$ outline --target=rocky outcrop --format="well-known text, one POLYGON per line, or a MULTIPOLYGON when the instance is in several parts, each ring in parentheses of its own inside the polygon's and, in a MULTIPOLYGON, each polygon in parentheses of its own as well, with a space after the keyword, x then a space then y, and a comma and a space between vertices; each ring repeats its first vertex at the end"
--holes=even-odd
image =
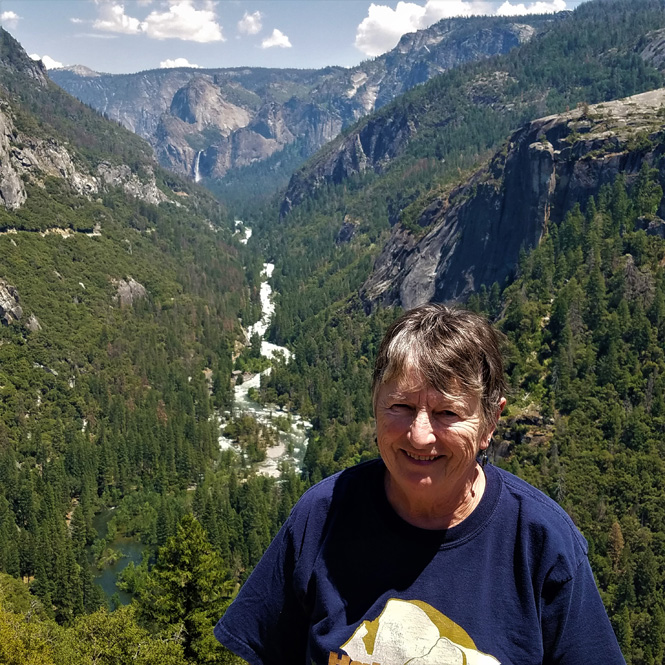
POLYGON ((291 178, 280 209, 280 214, 283 218, 290 210, 324 183, 338 184, 353 175, 361 174, 368 170, 381 172, 385 164, 399 154, 417 130, 417 122, 406 110, 388 115, 374 116, 361 127, 338 142, 331 149, 321 151, 307 167, 296 172, 291 178))
POLYGON ((665 66, 665 29, 652 32, 646 36, 647 43, 639 55, 647 62, 651 64, 655 67, 661 69, 665 66))
POLYGON ((25 181, 41 184, 44 177, 51 176, 66 180, 73 192, 81 196, 92 196, 109 186, 122 188, 127 194, 153 204, 159 204, 168 198, 157 186, 154 172, 149 166, 143 168, 146 172, 142 179, 126 165, 112 165, 106 162, 99 163, 94 174, 89 173, 75 161, 67 148, 54 139, 38 139, 21 134, 16 128, 9 104, 0 103, 0 204, 11 211, 20 208, 26 201, 25 181))
POLYGON ((389 102, 407 90, 454 66, 506 52, 530 39, 539 30, 556 19, 549 17, 524 17, 519 20, 497 17, 473 17, 443 20, 427 29, 404 36, 394 50, 350 69, 331 67, 320 70, 272 70, 249 68, 208 70, 188 69, 156 70, 130 75, 97 74, 74 67, 50 72, 51 78, 70 93, 150 140, 162 165, 192 177, 222 178, 228 170, 266 159, 298 138, 303 159, 337 135, 345 127, 389 102))
POLYGON ((350 242, 355 234, 358 226, 358 222, 350 220, 347 215, 344 222, 338 233, 335 241, 337 245, 339 245, 350 242))
POLYGON ((84 171, 76 165, 69 151, 54 139, 39 140, 29 137, 20 137, 20 141, 14 147, 12 151, 12 160, 18 172, 33 181, 40 181, 45 176, 51 176, 67 180, 73 191, 78 195, 89 196, 99 191, 99 184, 94 177, 84 171))
POLYGON ((20 299, 17 289, 0 278, 0 322, 4 325, 9 325, 20 320, 23 315, 23 311, 19 303, 20 299))
POLYGON ((31 314, 25 324, 25 327, 31 332, 35 333, 43 329, 37 317, 33 314, 31 314))
POLYGON ((94 178, 77 168, 68 150, 53 139, 37 139, 20 134, 15 126, 11 110, 7 104, 0 104, 0 203, 6 208, 12 210, 19 208, 26 200, 24 179, 39 183, 44 176, 52 176, 66 179, 74 191, 80 195, 89 195, 97 192, 99 187, 94 178))
MULTIPOLYGON (((656 143, 654 148, 647 137, 660 131, 662 119, 658 112, 665 99, 665 90, 657 90, 632 97, 533 121, 512 135, 505 148, 467 182, 445 196, 434 200, 421 214, 416 223, 420 233, 396 225, 390 240, 377 260, 372 274, 363 287, 361 296, 369 309, 378 302, 409 308, 428 301, 452 301, 461 299, 484 284, 501 283, 514 271, 521 247, 527 250, 539 243, 548 220, 558 223, 575 203, 583 203, 622 172, 629 179, 637 174, 644 162, 659 166, 662 147, 656 143), (643 136, 646 140, 636 143, 635 136, 643 136)), ((661 227, 655 219, 647 224, 657 234, 661 227)))
POLYGON ((141 179, 137 174, 132 171, 128 165, 112 165, 106 162, 101 162, 97 167, 96 171, 101 182, 109 186, 122 188, 129 195, 154 205, 156 205, 169 199, 157 186, 154 171, 149 167, 143 167, 146 171, 147 179, 141 179))
POLYGON ((659 217, 653 218, 639 217, 635 223, 635 228, 640 229, 645 231, 647 235, 653 235, 665 239, 665 221, 659 217))
POLYGON ((24 185, 16 168, 10 157, 12 153, 12 145, 17 135, 13 122, 8 113, 8 105, 2 104, 0 108, 0 201, 4 207, 11 210, 19 208, 25 202, 26 196, 24 185))
POLYGON ((129 277, 127 281, 123 279, 113 280, 113 284, 117 287, 116 298, 122 307, 127 307, 132 305, 137 300, 147 297, 147 291, 145 287, 133 278, 129 277))

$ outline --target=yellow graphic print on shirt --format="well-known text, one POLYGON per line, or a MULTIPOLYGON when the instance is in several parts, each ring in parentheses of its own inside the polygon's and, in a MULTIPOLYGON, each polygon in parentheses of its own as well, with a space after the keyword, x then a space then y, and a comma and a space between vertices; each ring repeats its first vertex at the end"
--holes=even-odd
POLYGON ((363 622, 356 630, 352 636, 341 648, 347 655, 330 653, 328 665, 501 665, 493 656, 478 651, 473 641, 465 630, 434 608, 421 601, 406 601, 398 599, 390 599, 377 619, 363 622))

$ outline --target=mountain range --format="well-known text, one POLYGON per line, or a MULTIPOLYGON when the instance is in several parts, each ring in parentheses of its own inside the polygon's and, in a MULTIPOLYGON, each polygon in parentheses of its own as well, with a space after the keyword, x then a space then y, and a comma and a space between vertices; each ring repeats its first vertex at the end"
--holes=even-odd
POLYGON ((290 70, 247 68, 206 70, 184 69, 155 70, 126 75, 101 74, 79 66, 49 72, 50 77, 71 94, 145 138, 151 143, 161 164, 181 174, 196 178, 221 179, 231 170, 265 160, 295 143, 302 161, 358 119, 385 105, 405 91, 463 63, 504 53, 528 41, 555 22, 566 18, 566 13, 555 18, 540 16, 514 19, 482 17, 443 20, 424 30, 405 35, 392 51, 350 69, 332 67, 319 70, 290 70))

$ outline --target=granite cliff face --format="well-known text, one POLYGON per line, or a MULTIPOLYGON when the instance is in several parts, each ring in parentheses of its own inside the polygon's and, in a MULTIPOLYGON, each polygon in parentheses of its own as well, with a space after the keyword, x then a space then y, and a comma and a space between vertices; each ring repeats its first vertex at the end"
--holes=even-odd
POLYGON ((23 311, 19 303, 20 299, 17 289, 0 278, 0 323, 3 325, 9 325, 20 320, 23 315, 23 311))
POLYGON ((89 195, 99 191, 99 181, 74 161, 68 150, 54 139, 41 139, 25 135, 16 128, 13 113, 9 104, 0 101, 0 205, 11 210, 20 208, 26 200, 26 182, 41 183, 44 177, 53 176, 67 180, 73 191, 81 195, 89 195))
MULTIPOLYGON (((656 141, 656 135, 662 131, 665 90, 661 89, 621 100, 578 109, 567 113, 535 120, 513 134, 504 149, 466 183, 430 203, 416 221, 419 232, 396 225, 390 240, 378 258, 372 274, 363 286, 362 297, 368 309, 378 302, 409 308, 428 301, 452 301, 461 299, 481 286, 503 281, 515 270, 521 248, 528 250, 539 242, 549 220, 559 223, 575 203, 583 203, 622 172, 630 183, 645 162, 661 169, 662 143, 656 141)), ((648 233, 661 234, 663 224, 644 221, 648 233)))
POLYGON ((98 194, 107 187, 121 187, 127 194, 153 204, 157 204, 167 199, 166 195, 157 187, 154 173, 148 165, 142 178, 125 165, 114 165, 102 160, 92 169, 75 155, 64 145, 54 138, 43 138, 27 135, 17 129, 12 109, 8 103, 0 101, 0 206, 10 210, 15 210, 21 207, 27 199, 26 184, 35 184, 43 188, 44 177, 54 177, 64 181, 75 194, 88 197, 98 194))
POLYGON ((221 178, 228 170, 264 160, 298 139, 303 159, 335 137, 346 126, 386 104, 405 91, 456 65, 506 52, 528 40, 553 19, 540 17, 518 19, 476 17, 444 20, 425 30, 403 36, 395 50, 351 69, 332 67, 321 70, 270 70, 251 68, 209 70, 181 69, 148 71, 130 75, 99 74, 79 66, 50 72, 51 78, 70 93, 149 140, 162 164, 176 171, 198 179, 202 177, 221 178))
POLYGON ((314 164, 295 172, 291 178, 281 206, 280 214, 284 216, 324 183, 338 184, 352 176, 370 170, 381 172, 383 166, 400 154, 412 136, 417 132, 418 121, 405 110, 388 115, 374 116, 351 133, 340 139, 328 150, 324 149, 316 156, 314 164))
MULTIPOLYGON (((24 121, 26 112, 19 95, 0 89, 0 207, 12 212, 25 205, 31 185, 44 191, 48 178, 55 178, 74 194, 91 200, 110 188, 118 187, 127 194, 148 203, 156 205, 170 198, 158 187, 154 169, 157 165, 150 156, 149 149, 144 150, 145 159, 140 167, 121 163, 114 159, 108 160, 100 153, 97 158, 83 157, 69 139, 55 131, 40 129, 36 124, 24 121)), ((0 29, 0 84, 9 85, 9 90, 23 90, 31 99, 35 97, 50 98, 50 104, 55 107, 66 99, 77 107, 79 103, 66 95, 47 78, 43 64, 29 58, 18 42, 4 30, 0 29)), ((95 121, 105 122, 95 116, 95 121)), ((71 114, 77 112, 71 107, 71 114)), ((177 204, 175 195, 172 201, 177 204)))

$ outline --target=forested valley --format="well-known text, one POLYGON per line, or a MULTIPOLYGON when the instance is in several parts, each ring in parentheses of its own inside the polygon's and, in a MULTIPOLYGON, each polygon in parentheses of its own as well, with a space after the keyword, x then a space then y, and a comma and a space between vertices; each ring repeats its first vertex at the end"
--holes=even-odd
MULTIPOLYGON (((0 331, 0 662, 22 663, 236 663, 215 641, 210 630, 262 554, 297 499, 309 485, 345 467, 376 456, 369 389, 373 361, 384 330, 402 309, 367 300, 362 290, 384 245, 397 232, 416 243, 431 230, 421 222, 424 209, 511 150, 508 137, 526 121, 580 107, 563 135, 540 137, 544 148, 559 140, 585 164, 616 151, 628 166, 589 195, 563 204, 549 215, 538 243, 526 244, 506 281, 478 284, 463 304, 488 315, 505 335, 510 386, 509 405, 493 443, 492 460, 540 488, 564 506, 589 542, 591 565, 628 664, 655 665, 665 659, 665 236, 663 108, 655 111, 648 132, 628 130, 595 152, 583 149, 589 127, 604 123, 602 108, 589 106, 664 86, 659 64, 640 55, 665 23, 665 8, 659 0, 597 0, 587 3, 533 41, 504 56, 460 67, 402 96, 378 113, 418 117, 418 131, 396 158, 374 169, 321 183, 285 214, 281 199, 241 208, 254 233, 247 245, 239 240, 233 213, 200 187, 155 166, 146 144, 78 103, 50 83, 37 81, 19 46, 3 31, 0 52, 0 108, 17 150, 32 150, 49 140, 70 150, 78 174, 96 174, 99 164, 126 165, 143 185, 152 180, 161 194, 155 202, 128 192, 121 178, 88 196, 40 168, 21 173, 27 197, 19 208, 0 207, 0 284, 21 304, 0 331), (275 360, 254 397, 310 419, 312 428, 302 470, 284 469, 279 480, 254 473, 248 457, 219 449, 220 415, 232 407, 237 370, 262 371, 258 338, 242 350, 243 330, 259 317, 262 261, 272 261, 277 308, 267 337, 293 351, 291 360, 275 360), (105 597, 93 579, 93 568, 114 555, 109 543, 117 533, 145 544, 142 563, 126 567, 119 584, 134 597, 129 606, 105 597), (508 81, 485 103, 465 93, 480 81, 492 87, 493 72, 508 71, 508 81), (92 526, 96 514, 114 509, 105 538, 92 526), (132 281, 144 287, 123 300, 119 287, 132 281)), ((253 420, 239 418, 226 428, 257 461, 265 454, 267 433, 253 420)), ((301 180, 344 141, 344 135, 304 165, 301 180)))

